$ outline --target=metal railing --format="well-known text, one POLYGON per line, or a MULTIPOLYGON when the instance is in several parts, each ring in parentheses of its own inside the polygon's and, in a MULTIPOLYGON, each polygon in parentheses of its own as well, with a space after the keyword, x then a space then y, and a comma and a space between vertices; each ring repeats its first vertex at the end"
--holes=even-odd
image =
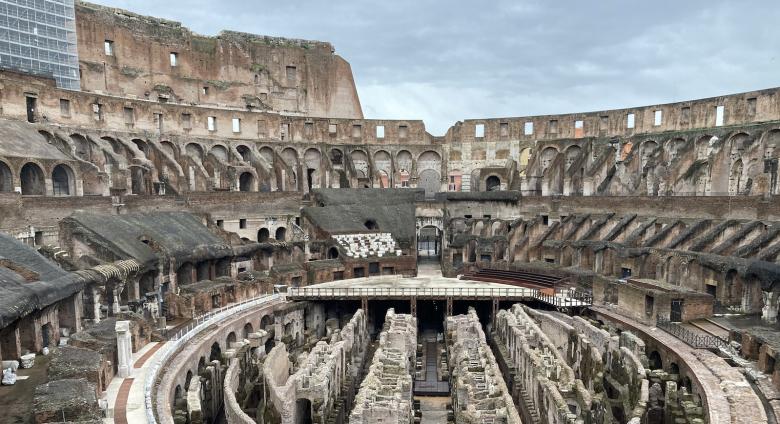
POLYGON ((456 287, 448 288, 331 288, 302 287, 298 288, 287 288, 287 298, 360 298, 364 297, 375 298, 438 297, 442 298, 451 297, 472 297, 509 299, 526 298, 533 298, 538 290, 534 289, 517 287, 503 288, 460 288, 456 287))
POLYGON ((584 307, 591 306, 593 302, 592 294, 580 290, 568 289, 564 289, 562 290, 556 290, 554 295, 544 293, 537 290, 534 298, 542 302, 558 307, 584 307))
POLYGON ((279 294, 260 296, 214 310, 195 318, 185 327, 181 329, 169 339, 162 348, 160 353, 150 366, 144 385, 145 410, 148 424, 157 424, 154 404, 152 400, 153 389, 159 377, 162 366, 168 362, 175 353, 196 335, 208 327, 237 313, 278 300, 283 300, 285 295, 279 294))
POLYGON ((729 348, 728 341, 713 335, 698 334, 684 327, 677 323, 665 318, 659 317, 657 319, 656 326, 681 340, 690 346, 697 349, 710 349, 729 348))

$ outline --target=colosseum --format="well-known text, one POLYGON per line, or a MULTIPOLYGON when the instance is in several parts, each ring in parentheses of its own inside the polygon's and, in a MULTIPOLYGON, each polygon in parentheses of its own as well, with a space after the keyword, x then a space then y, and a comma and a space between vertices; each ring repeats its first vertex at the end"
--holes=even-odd
POLYGON ((456 121, 442 137, 429 134, 422 120, 365 120, 350 65, 330 43, 224 31, 215 36, 200 36, 179 23, 80 1, 0 2, 0 28, 0 54, 0 401, 0 423, 321 424, 503 423, 508 424, 700 424, 777 423, 780 416, 780 177, 780 87, 673 103, 594 112, 456 121))

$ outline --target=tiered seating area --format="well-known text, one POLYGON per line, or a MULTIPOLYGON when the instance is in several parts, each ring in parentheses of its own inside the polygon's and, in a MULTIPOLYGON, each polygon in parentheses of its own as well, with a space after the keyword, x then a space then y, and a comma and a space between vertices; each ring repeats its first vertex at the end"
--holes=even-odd
POLYGON ((347 256, 358 258, 392 256, 390 255, 401 256, 401 250, 396 249, 396 243, 391 234, 392 233, 367 233, 363 234, 355 234, 335 235, 334 239, 343 247, 346 252, 347 256))
POLYGON ((467 273, 462 276, 462 279, 498 283, 537 289, 554 289, 561 278, 559 277, 520 271, 503 270, 497 269, 485 268, 473 273, 467 273))

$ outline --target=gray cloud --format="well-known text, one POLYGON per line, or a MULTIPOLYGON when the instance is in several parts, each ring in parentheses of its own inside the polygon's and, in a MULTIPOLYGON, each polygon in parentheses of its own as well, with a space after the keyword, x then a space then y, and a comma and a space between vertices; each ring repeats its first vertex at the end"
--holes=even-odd
POLYGON ((179 21, 199 33, 214 34, 223 29, 333 42, 339 54, 351 63, 366 117, 372 118, 424 119, 430 133, 440 135, 457 120, 481 117, 517 116, 586 111, 664 103, 777 86, 780 8, 775 0, 745 2, 690 0, 680 1, 630 2, 615 0, 595 1, 494 0, 490 2, 414 0, 377 1, 373 0, 308 0, 284 2, 224 0, 219 2, 202 0, 100 0, 104 4, 179 21))

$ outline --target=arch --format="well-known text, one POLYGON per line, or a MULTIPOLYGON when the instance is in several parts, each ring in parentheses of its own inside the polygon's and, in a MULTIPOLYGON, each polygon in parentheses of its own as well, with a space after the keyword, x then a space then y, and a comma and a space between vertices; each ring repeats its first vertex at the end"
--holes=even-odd
POLYGON ((418 158, 418 168, 423 169, 440 169, 441 157, 437 152, 429 150, 429 151, 422 152, 418 158))
POLYGON ((52 172, 52 176, 53 196, 69 196, 74 194, 73 190, 75 187, 75 179, 71 168, 63 164, 55 166, 52 172))
POLYGON ((652 351, 648 356, 648 363, 651 370, 662 369, 663 369, 663 364, 662 359, 659 352, 657 351, 652 351))
POLYGON ((0 160, 0 192, 13 192, 13 175, 11 170, 9 166, 4 162, 0 160))
POLYGON ((237 338, 236 333, 231 331, 227 336, 226 339, 226 348, 231 349, 234 343, 235 344, 237 340, 237 338))
POLYGON ((218 144, 213 146, 210 151, 210 154, 217 158, 220 162, 228 162, 228 151, 226 147, 218 144))
POLYGON ((259 153, 262 158, 270 165, 273 164, 274 160, 274 153, 273 149, 267 146, 265 146, 260 148, 259 153))
POLYGON ((432 197, 436 193, 440 191, 441 183, 441 178, 440 174, 437 170, 428 168, 430 169, 424 169, 419 175, 419 180, 418 187, 424 188, 426 197, 432 197))
POLYGON ((332 164, 335 165, 342 165, 343 163, 343 153, 341 150, 337 149, 331 149, 330 154, 330 159, 332 164))
POLYGON ((355 150, 350 153, 350 157, 358 178, 368 178, 369 174, 369 170, 368 157, 364 151, 360 150, 355 150))
POLYGON ((174 159, 178 157, 178 151, 174 144, 169 141, 161 141, 160 144, 160 149, 172 158, 174 158, 174 159))
POLYGON ((239 191, 246 192, 253 191, 255 178, 253 174, 249 172, 245 172, 240 175, 239 180, 239 191))
POLYGON ((333 246, 334 247, 329 248, 327 252, 327 259, 335 259, 339 258, 339 252, 337 247, 333 246))
POLYGON ((137 149, 141 152, 141 156, 144 158, 149 158, 150 154, 150 150, 147 144, 147 143, 140 139, 132 139, 131 141, 136 145, 137 149))
POLYGON ((485 191, 499 191, 501 188, 501 182, 500 178, 494 175, 488 177, 485 182, 485 191))
POLYGON ((79 134, 73 134, 69 137, 73 143, 75 150, 75 156, 82 160, 91 161, 91 143, 89 143, 85 137, 79 134))
POLYGON ((204 155, 202 146, 196 143, 190 143, 185 146, 185 152, 191 157, 197 160, 202 163, 204 155))
POLYGON ((34 163, 30 162, 24 165, 21 170, 20 175, 22 195, 45 195, 45 178, 40 166, 34 163))
POLYGON ((284 227, 278 227, 275 233, 275 239, 278 241, 285 241, 286 239, 286 228, 284 227))
POLYGON ((710 146, 719 139, 714 136, 708 135, 704 135, 698 139, 695 143, 696 159, 698 160, 707 159, 711 151, 710 146))
POLYGON ((214 360, 219 361, 221 362, 222 358, 222 353, 221 348, 218 342, 215 341, 212 345, 210 351, 209 362, 216 361, 214 360))
POLYGON ((650 160, 657 150, 659 146, 658 143, 652 140, 648 140, 643 143, 640 148, 641 160, 641 166, 644 167, 648 164, 650 160))
POLYGON ((541 153, 541 171, 542 173, 548 169, 559 152, 555 147, 547 146, 541 153))
POLYGON ((296 400, 295 407, 295 419, 296 424, 305 424, 312 423, 312 404, 310 400, 305 398, 301 398, 296 400))
POLYGON ((298 164, 298 154, 296 150, 290 147, 286 147, 288 148, 283 149, 280 155, 286 164, 291 167, 295 168, 298 164))
POLYGON ((272 315, 265 315, 261 318, 260 323, 260 328, 264 330, 269 331, 273 329, 271 328, 274 324, 274 319, 272 315))
POLYGON ((187 390, 188 392, 193 376, 193 372, 190 370, 188 370, 186 375, 184 388, 186 392, 187 390))
POLYGON ((680 374, 680 370, 678 364, 674 363, 676 362, 671 362, 669 365, 669 373, 672 374, 678 375, 680 374))
POLYGON ((244 145, 237 145, 236 150, 239 154, 241 156, 241 160, 245 162, 250 162, 251 160, 251 150, 248 146, 244 145))
POLYGON ((407 172, 411 172, 412 167, 413 163, 413 158, 411 153, 407 150, 402 150, 397 153, 396 158, 397 168, 402 172, 406 171, 407 172))
POLYGON ((275 341, 271 338, 265 342, 265 353, 268 354, 272 350, 275 345, 275 341))
POLYGON ((379 227, 375 219, 369 219, 364 222, 364 224, 365 228, 369 230, 379 230, 379 227))
POLYGON ((743 163, 741 159, 738 159, 732 164, 729 177, 729 193, 734 194, 739 194, 741 191, 744 185, 742 181, 743 169, 743 163))
POLYGON ((257 241, 260 242, 266 242, 268 241, 270 237, 270 233, 268 229, 263 227, 258 230, 257 237, 257 241))
POLYGON ((567 169, 575 163, 579 158, 582 153, 582 148, 578 145, 570 145, 565 151, 566 167, 567 169))
POLYGON ((684 149, 686 144, 686 140, 678 137, 671 140, 666 143, 665 152, 665 159, 667 162, 671 162, 678 158, 680 152, 684 149))

